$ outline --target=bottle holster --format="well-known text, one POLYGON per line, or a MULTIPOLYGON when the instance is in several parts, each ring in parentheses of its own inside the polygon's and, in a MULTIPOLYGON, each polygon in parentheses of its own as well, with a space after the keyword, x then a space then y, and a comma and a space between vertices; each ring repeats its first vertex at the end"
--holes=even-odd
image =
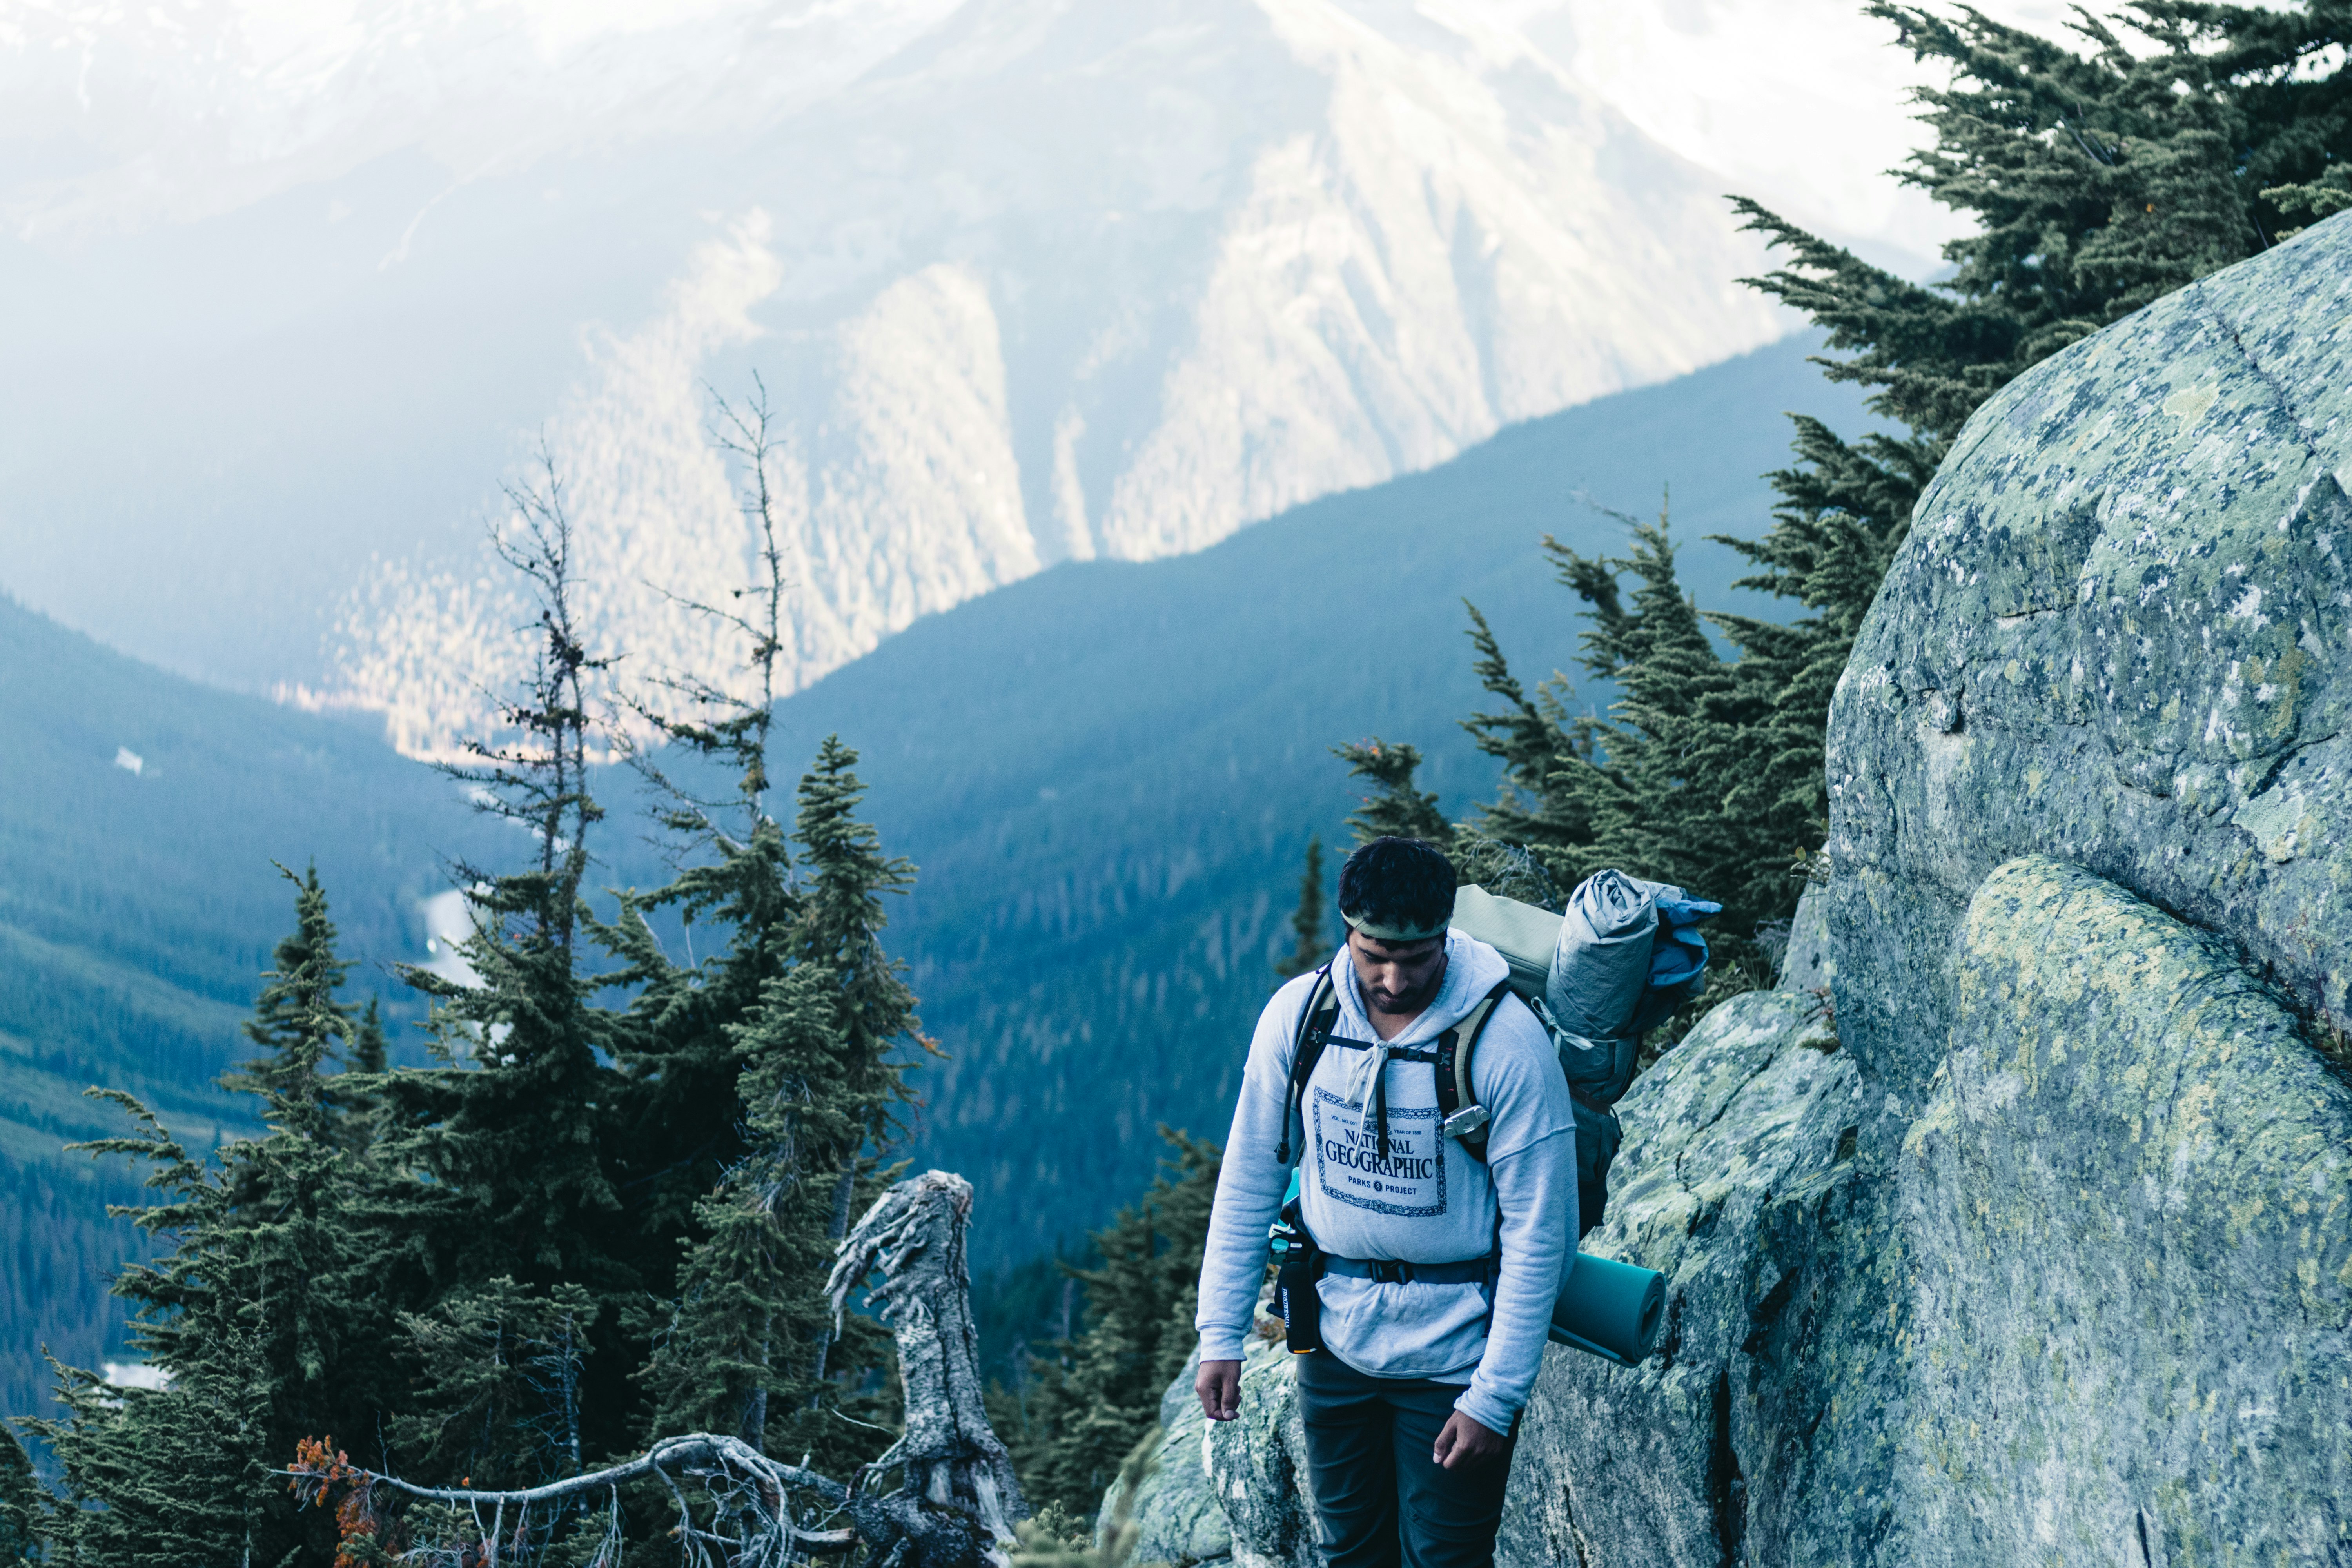
POLYGON ((1282 1210, 1279 1229, 1284 1246, 1277 1269, 1274 1308, 1285 1323, 1286 1347, 1294 1353, 1307 1353, 1322 1349, 1319 1294, 1316 1286, 1321 1273, 1322 1254, 1304 1223, 1299 1199, 1292 1198, 1282 1210))

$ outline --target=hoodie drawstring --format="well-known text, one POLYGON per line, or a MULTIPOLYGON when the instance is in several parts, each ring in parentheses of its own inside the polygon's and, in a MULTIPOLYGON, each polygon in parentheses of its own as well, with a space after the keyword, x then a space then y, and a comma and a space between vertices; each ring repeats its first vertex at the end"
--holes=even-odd
POLYGON ((1365 1053, 1357 1080, 1350 1087, 1350 1101, 1363 1108, 1358 1133, 1369 1131, 1375 1133, 1379 1158, 1385 1162, 1390 1152, 1384 1070, 1390 1057, 1391 1042, 1376 1039, 1365 1053))

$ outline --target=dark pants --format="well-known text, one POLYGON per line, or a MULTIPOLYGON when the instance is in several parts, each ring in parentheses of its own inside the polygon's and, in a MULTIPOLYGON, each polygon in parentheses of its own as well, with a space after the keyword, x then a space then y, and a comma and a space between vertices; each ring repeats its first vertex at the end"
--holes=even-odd
POLYGON ((1483 1568, 1491 1563, 1509 1468, 1510 1449, 1488 1461, 1447 1470, 1434 1463, 1432 1451, 1463 1387, 1415 1379, 1373 1378, 1323 1351, 1297 1357, 1297 1378, 1320 1546, 1327 1568, 1392 1568, 1402 1561, 1408 1568, 1483 1568))

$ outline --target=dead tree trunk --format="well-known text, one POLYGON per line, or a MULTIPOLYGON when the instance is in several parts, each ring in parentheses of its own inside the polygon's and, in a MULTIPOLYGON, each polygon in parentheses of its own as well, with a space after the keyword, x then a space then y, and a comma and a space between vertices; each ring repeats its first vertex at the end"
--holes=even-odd
MULTIPOLYGON (((905 1428, 903 1436, 858 1479, 899 1467, 904 1480, 890 1502, 910 1515, 962 1514, 984 1533, 979 1554, 1001 1565, 1013 1541, 1013 1524, 1028 1514, 1004 1447, 984 1415, 976 1331, 971 1321, 966 1242, 972 1196, 971 1184, 954 1173, 933 1171, 889 1187, 845 1238, 827 1287, 837 1323, 849 1293, 878 1266, 885 1279, 869 1298, 895 1332, 904 1394, 905 1428)), ((951 1568, 918 1542, 916 1561, 924 1568, 951 1568)), ((929 1535, 947 1521, 927 1516, 929 1535)))

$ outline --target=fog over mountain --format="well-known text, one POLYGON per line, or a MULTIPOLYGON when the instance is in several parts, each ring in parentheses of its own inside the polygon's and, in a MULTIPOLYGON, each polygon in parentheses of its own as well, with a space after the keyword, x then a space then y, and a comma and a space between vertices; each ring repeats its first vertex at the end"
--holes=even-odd
MULTIPOLYGON (((225 684, 383 710, 404 750, 432 754, 474 727, 510 673, 520 615, 482 540, 499 481, 543 440, 579 525, 591 623, 636 676, 730 658, 672 597, 718 598, 749 579, 751 537, 703 431, 710 396, 768 387, 785 440, 772 468, 795 593, 791 677, 803 684, 928 614, 1069 558, 1150 558, 1198 549, 1292 504, 1437 463, 1504 425, 1728 358, 1787 326, 1735 279, 1763 261, 1720 201, 1727 183, 1646 134, 1595 83, 1657 54, 1656 24, 1521 0, 697 0, 664 8, 195 0, 142 12, 68 3, 0 18, 0 273, 23 308, 0 317, 0 350, 17 371, 0 392, 0 584, 126 649, 225 684)), ((1679 147, 1710 154, 1753 141, 1674 95, 1618 92, 1679 147)), ((1664 6, 1671 37, 1731 26, 1725 6, 1664 6)))

